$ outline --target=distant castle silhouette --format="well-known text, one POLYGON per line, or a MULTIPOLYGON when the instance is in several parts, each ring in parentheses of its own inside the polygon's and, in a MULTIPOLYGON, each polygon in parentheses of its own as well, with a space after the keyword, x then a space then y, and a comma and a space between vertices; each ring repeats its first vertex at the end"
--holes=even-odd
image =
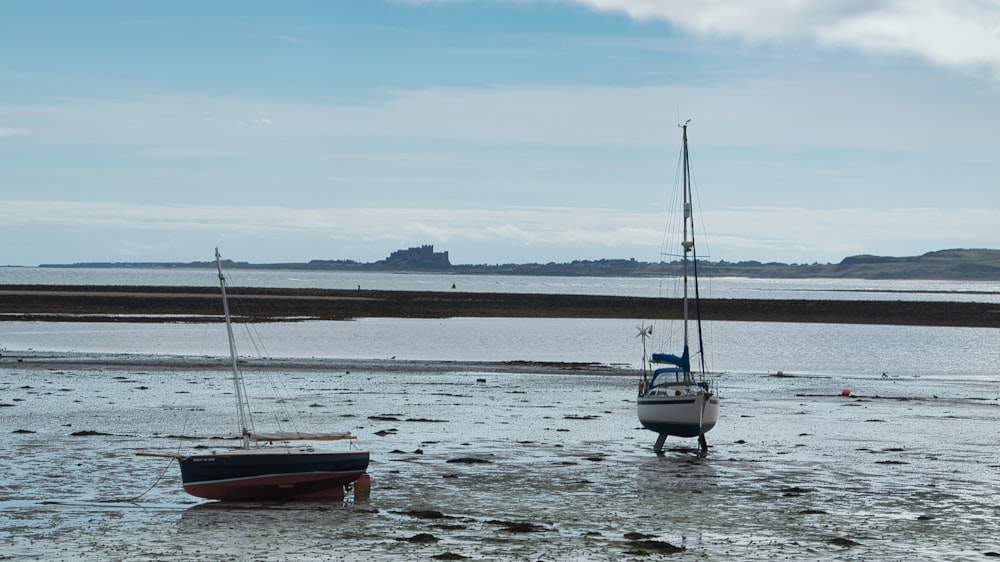
POLYGON ((447 251, 443 252, 434 252, 434 245, 422 245, 418 247, 413 247, 403 250, 398 250, 393 252, 385 259, 377 263, 397 269, 448 269, 452 267, 447 251))

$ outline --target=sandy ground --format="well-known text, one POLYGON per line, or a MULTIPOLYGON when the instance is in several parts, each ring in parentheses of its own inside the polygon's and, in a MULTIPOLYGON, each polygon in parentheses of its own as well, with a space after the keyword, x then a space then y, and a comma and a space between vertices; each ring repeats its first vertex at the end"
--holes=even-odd
POLYGON ((710 453, 699 456, 694 440, 670 439, 665 455, 652 454, 653 434, 638 427, 634 407, 636 377, 578 376, 586 366, 559 364, 308 360, 277 362, 283 398, 255 402, 255 417, 274 407, 290 416, 301 430, 351 430, 371 453, 372 497, 343 505, 329 503, 218 505, 185 495, 175 460, 135 456, 138 451, 180 452, 225 446, 221 437, 234 434, 230 384, 223 359, 34 353, 4 357, 0 376, 0 518, 0 559, 35 560, 609 560, 654 560, 672 552, 686 560, 982 560, 1000 556, 996 485, 996 382, 925 377, 854 377, 852 397, 841 396, 842 377, 743 375, 726 379, 721 422, 709 435, 710 453))
MULTIPOLYGON (((336 320, 383 317, 402 318, 496 317, 543 318, 679 318, 682 312, 681 300, 599 295, 433 292, 423 291, 373 291, 253 288, 238 297, 244 301, 243 316, 254 321, 280 321, 292 319, 336 320)), ((115 286, 35 286, 0 287, 0 321, 185 322, 216 321, 220 311, 218 296, 209 288, 173 287, 131 287, 127 291, 115 286)), ((701 299, 700 309, 703 319, 763 322, 803 322, 943 326, 1000 327, 1000 303, 897 300, 849 300, 701 299)))
MULTIPOLYGON (((437 361, 381 359, 282 358, 240 359, 240 365, 250 368, 280 369, 286 371, 374 372, 393 373, 524 373, 561 375, 574 374, 597 375, 636 375, 635 370, 594 363, 519 361, 491 362, 463 361, 437 361)), ((200 368, 227 369, 229 364, 228 358, 131 354, 105 354, 37 351, 17 351, 7 353, 0 357, 0 369, 30 368, 35 369, 69 369, 80 370, 103 369, 147 369, 188 371, 200 368)))

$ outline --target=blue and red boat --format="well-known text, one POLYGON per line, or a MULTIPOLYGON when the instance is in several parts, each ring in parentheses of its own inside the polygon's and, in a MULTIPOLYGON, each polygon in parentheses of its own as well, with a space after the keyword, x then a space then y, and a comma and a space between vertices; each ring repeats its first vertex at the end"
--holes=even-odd
POLYGON ((345 487, 363 478, 367 479, 366 471, 369 463, 369 451, 349 448, 341 451, 320 450, 310 445, 289 445, 293 441, 315 441, 350 440, 356 438, 349 432, 323 433, 280 432, 276 433, 258 433, 251 430, 248 421, 250 417, 234 339, 226 289, 226 279, 222 271, 220 255, 217 248, 215 254, 227 330, 242 444, 239 448, 203 454, 187 455, 143 451, 139 455, 175 458, 179 461, 184 490, 192 495, 207 499, 229 501, 255 501, 305 499, 335 499, 345 497, 345 487))

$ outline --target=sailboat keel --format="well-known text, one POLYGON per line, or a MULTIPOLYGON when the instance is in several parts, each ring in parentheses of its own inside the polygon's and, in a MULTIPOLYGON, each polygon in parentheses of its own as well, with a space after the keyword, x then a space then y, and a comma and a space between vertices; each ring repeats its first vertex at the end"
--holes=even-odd
POLYGON ((658 453, 662 453, 664 443, 667 437, 667 434, 662 434, 661 432, 658 436, 656 441, 654 445, 654 452, 660 454, 658 453))

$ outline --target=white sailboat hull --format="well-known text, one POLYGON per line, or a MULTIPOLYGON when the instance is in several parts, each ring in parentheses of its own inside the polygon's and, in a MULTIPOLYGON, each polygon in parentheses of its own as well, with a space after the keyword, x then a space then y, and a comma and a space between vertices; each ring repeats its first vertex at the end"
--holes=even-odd
POLYGON ((716 424, 719 417, 720 401, 718 396, 699 387, 693 387, 668 385, 652 389, 637 399, 637 411, 639 420, 643 427, 662 435, 682 437, 697 437, 710 431, 716 424))

